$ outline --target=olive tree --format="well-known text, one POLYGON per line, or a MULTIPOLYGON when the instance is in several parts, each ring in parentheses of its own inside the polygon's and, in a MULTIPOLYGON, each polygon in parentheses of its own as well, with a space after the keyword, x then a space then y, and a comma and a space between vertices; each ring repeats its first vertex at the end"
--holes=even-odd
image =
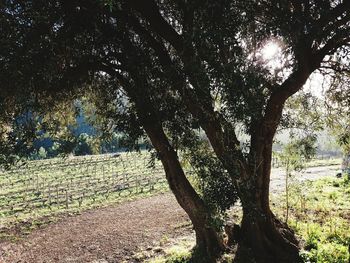
POLYGON ((271 1, 263 0, 233 1, 137 0, 74 1, 52 0, 25 1, 7 0, 1 7, 1 69, 0 78, 2 85, 0 104, 5 108, 23 103, 48 105, 69 99, 86 90, 93 93, 102 114, 106 114, 116 123, 136 137, 146 133, 163 164, 168 183, 177 200, 190 218, 196 233, 197 248, 207 255, 209 261, 226 248, 221 230, 213 224, 214 213, 201 194, 191 185, 179 160, 177 149, 178 145, 194 155, 199 154, 198 147, 199 141, 197 130, 203 131, 211 147, 202 160, 210 159, 209 164, 218 164, 218 171, 209 173, 219 182, 220 178, 234 187, 225 192, 225 198, 232 204, 237 193, 243 208, 243 217, 239 234, 232 238, 238 239, 240 247, 249 247, 258 262, 295 262, 299 260, 297 240, 291 230, 272 213, 269 202, 269 188, 273 139, 281 119, 285 101, 303 88, 312 73, 323 67, 332 66, 332 62, 347 49, 350 39, 350 1, 334 0, 271 1), (263 47, 272 41, 279 46, 279 52, 273 61, 264 58, 263 47), (237 135, 237 127, 241 127, 246 139, 242 141, 237 135))

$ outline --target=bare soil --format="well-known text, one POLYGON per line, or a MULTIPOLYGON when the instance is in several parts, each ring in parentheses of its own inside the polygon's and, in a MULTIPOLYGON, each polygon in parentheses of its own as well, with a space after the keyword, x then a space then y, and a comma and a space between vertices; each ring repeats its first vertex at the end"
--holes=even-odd
MULTIPOLYGON (((56 222, 43 226, 16 242, 0 241, 0 263, 49 263, 53 262, 66 263, 86 263, 90 262, 97 263, 138 262, 143 261, 136 255, 142 251, 156 251, 162 241, 183 236, 194 236, 188 218, 171 193, 167 193, 151 197, 84 212, 80 215, 63 217, 56 222)), ((309 168, 297 179, 301 180, 308 179, 313 180, 335 174, 337 167, 322 167, 320 168, 309 168)), ((275 193, 284 190, 284 175, 283 170, 277 169, 272 172, 271 183, 271 192, 275 193)))
POLYGON ((53 224, 48 225, 34 231, 26 237, 18 242, 0 242, 0 263, 41 263, 56 262, 83 263, 92 262, 96 263, 127 262, 138 262, 136 252, 143 250, 150 250, 158 245, 164 239, 174 238, 177 236, 192 232, 188 223, 188 218, 171 193, 167 193, 143 199, 136 200, 105 208, 84 212, 76 217, 66 217, 53 224))

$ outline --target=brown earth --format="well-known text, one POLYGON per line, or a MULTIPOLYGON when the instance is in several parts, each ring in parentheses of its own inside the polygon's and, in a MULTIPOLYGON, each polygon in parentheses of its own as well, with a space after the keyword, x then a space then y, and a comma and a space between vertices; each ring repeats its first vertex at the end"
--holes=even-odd
MULTIPOLYGON (((137 253, 141 251, 157 252, 161 240, 174 238, 182 236, 194 235, 191 229, 188 218, 171 193, 167 193, 151 197, 84 212, 80 215, 64 217, 57 222, 49 224, 34 231, 19 241, 15 242, 4 241, 0 242, 0 263, 91 263, 139 262, 137 253)), ((335 173, 337 167, 325 167, 308 168, 297 180, 309 179, 314 180, 335 173)), ((272 172, 271 183, 271 193, 278 193, 284 189, 284 179, 283 170, 277 169, 272 172)))
POLYGON ((104 208, 88 211, 74 217, 66 217, 53 224, 48 225, 33 232, 23 239, 17 242, 0 242, 0 263, 43 263, 56 262, 83 263, 92 262, 96 263, 127 262, 137 262, 135 255, 136 251, 149 250, 158 245, 162 239, 174 238, 187 232, 191 234, 191 229, 182 227, 188 224, 188 219, 185 213, 178 204, 172 194, 168 193, 128 202, 104 208))

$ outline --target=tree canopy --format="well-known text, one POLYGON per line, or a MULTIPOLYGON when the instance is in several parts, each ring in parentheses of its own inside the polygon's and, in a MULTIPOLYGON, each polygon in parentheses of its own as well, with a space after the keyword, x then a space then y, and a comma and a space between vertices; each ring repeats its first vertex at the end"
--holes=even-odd
POLYGON ((221 235, 222 229, 213 224, 217 212, 228 208, 239 197, 243 207, 243 218, 240 233, 226 233, 243 247, 249 246, 258 261, 294 262, 298 261, 298 243, 291 230, 274 216, 269 207, 269 185, 273 139, 282 117, 282 112, 287 99, 299 91, 315 71, 325 69, 331 74, 341 74, 341 95, 350 92, 342 73, 349 69, 350 17, 350 2, 345 0, 304 0, 300 1, 234 0, 206 1, 164 0, 103 0, 65 1, 53 0, 23 1, 9 0, 1 5, 0 77, 1 85, 0 105, 3 109, 1 121, 4 132, 1 138, 6 141, 14 115, 29 109, 44 112, 52 109, 51 105, 59 105, 87 93, 111 128, 126 131, 134 138, 147 135, 163 164, 170 187, 180 204, 188 214, 196 232, 197 248, 205 252, 211 260, 226 247, 221 235), (209 209, 214 206, 189 182, 178 158, 178 148, 189 154, 191 163, 203 177, 212 178, 205 193, 214 187, 221 193, 219 209, 209 209), (264 55, 264 47, 272 43, 279 47, 271 60, 264 55), (202 131, 210 145, 204 146, 198 131, 202 131), (246 135, 242 141, 238 131, 246 135), (220 191, 226 185, 232 186, 220 191))

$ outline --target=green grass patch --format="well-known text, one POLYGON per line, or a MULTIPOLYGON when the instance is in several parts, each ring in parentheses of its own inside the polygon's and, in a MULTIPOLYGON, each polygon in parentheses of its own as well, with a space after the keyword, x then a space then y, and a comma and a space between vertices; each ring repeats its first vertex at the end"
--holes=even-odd
MULTIPOLYGON (((315 181, 307 181, 292 185, 290 192, 290 211, 288 224, 294 230, 301 241, 302 250, 301 255, 305 263, 348 263, 350 259, 349 251, 350 239, 350 183, 348 179, 327 178, 315 181)), ((195 261, 192 253, 192 247, 187 243, 182 241, 175 245, 164 254, 145 262, 151 263, 200 262, 202 261, 195 261)), ((273 208, 275 214, 283 220, 285 213, 285 196, 283 192, 272 197, 271 203, 275 204, 273 208)), ((223 255, 219 261, 223 263, 234 262, 234 254, 227 253, 223 255)))
MULTIPOLYGON (((346 178, 342 179, 328 178, 316 181, 308 181, 301 184, 296 184, 291 186, 290 202, 291 204, 291 211, 288 223, 295 231, 302 241, 303 249, 301 253, 305 262, 330 263, 348 263, 350 259, 349 251, 350 239, 350 183, 346 178)), ((283 217, 285 210, 283 206, 285 197, 281 194, 273 198, 273 202, 281 205, 274 207, 275 213, 283 217)))
POLYGON ((306 167, 313 167, 324 166, 341 165, 342 161, 342 159, 340 158, 331 158, 327 159, 314 159, 306 163, 306 167))
POLYGON ((189 240, 182 240, 164 249, 163 255, 158 256, 152 259, 146 260, 147 263, 190 263, 194 262, 192 252, 193 242, 189 240))

